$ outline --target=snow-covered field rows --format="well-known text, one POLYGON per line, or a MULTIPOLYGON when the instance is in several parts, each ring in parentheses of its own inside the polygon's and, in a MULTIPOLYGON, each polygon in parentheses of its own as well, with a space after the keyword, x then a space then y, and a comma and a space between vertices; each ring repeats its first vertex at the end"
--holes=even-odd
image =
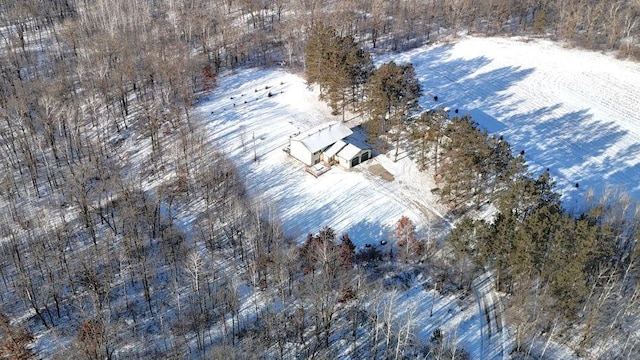
POLYGON ((452 44, 421 48, 406 53, 378 58, 378 62, 393 60, 398 63, 413 62, 425 93, 420 104, 425 107, 444 106, 459 110, 459 115, 470 114, 484 128, 491 132, 503 135, 518 153, 523 150, 532 170, 539 171, 549 168, 564 196, 565 203, 571 207, 588 188, 599 194, 608 186, 624 189, 636 199, 640 197, 640 64, 618 60, 608 55, 566 48, 546 40, 529 41, 497 38, 466 38, 452 44), (438 95, 438 104, 433 101, 433 95, 438 95))

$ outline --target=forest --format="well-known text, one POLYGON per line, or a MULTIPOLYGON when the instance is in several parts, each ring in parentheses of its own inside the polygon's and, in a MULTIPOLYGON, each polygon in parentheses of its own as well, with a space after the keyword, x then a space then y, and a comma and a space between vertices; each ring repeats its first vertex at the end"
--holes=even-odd
POLYGON ((590 50, 613 51, 620 57, 640 57, 640 3, 636 0, 492 0, 371 1, 289 0, 154 0, 0 0, 0 134, 0 358, 221 358, 465 358, 469 356, 434 332, 427 343, 416 342, 410 319, 392 320, 394 293, 419 272, 433 278, 437 288, 468 293, 473 276, 488 267, 496 270, 498 288, 507 295, 506 312, 517 334, 513 356, 527 357, 527 349, 540 334, 566 333, 579 338, 584 354, 604 338, 621 343, 615 357, 638 357, 632 331, 638 324, 638 210, 635 200, 615 191, 590 202, 594 205, 579 214, 563 209, 548 174, 531 176, 521 156, 514 155, 507 141, 481 131, 469 117, 451 118, 438 111, 420 112, 414 101, 421 93, 411 66, 388 63, 374 70, 370 54, 401 51, 439 41, 453 41, 460 33, 484 36, 542 36, 590 50), (191 112, 202 95, 216 90, 216 79, 229 71, 277 65, 304 74, 310 84, 317 84, 334 113, 361 112, 371 120, 366 124, 370 140, 381 152, 407 143, 417 164, 435 169, 442 201, 463 218, 445 242, 434 244, 417 238, 411 220, 400 218, 394 231, 397 253, 383 253, 375 247, 355 250, 347 234, 338 234, 323 224, 300 245, 285 235, 268 207, 251 200, 233 163, 203 137, 204 120, 191 112), (472 209, 493 203, 499 212, 492 223, 465 217, 472 209), (340 64, 340 76, 327 77, 322 58, 340 64), (250 297, 250 311, 241 308, 241 298, 250 297))

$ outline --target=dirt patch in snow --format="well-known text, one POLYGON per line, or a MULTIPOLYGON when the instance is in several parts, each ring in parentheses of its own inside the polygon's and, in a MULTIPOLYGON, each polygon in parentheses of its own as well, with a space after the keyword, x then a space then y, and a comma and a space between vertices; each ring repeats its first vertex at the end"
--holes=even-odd
POLYGON ((382 165, 378 164, 375 164, 371 166, 367 169, 373 174, 379 176, 383 179, 388 182, 391 182, 395 180, 394 176, 385 169, 382 165))

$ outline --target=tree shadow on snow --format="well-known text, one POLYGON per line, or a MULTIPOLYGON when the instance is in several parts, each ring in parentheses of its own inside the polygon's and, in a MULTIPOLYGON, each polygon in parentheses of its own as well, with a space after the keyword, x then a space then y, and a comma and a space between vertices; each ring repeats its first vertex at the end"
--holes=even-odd
POLYGON ((376 247, 382 251, 390 246, 391 246, 389 239, 390 235, 390 230, 386 227, 378 223, 374 223, 366 220, 362 220, 357 223, 344 230, 345 233, 348 233, 350 238, 357 247, 360 248, 366 247, 367 244, 376 247))
POLYGON ((548 168, 563 194, 563 201, 578 201, 587 189, 595 190, 596 195, 601 194, 607 186, 623 187, 635 197, 640 196, 640 143, 622 148, 620 144, 627 131, 608 119, 595 119, 589 108, 582 108, 583 103, 564 103, 560 101, 553 103, 553 96, 543 88, 539 89, 540 93, 515 94, 512 86, 523 80, 533 73, 536 69, 509 66, 486 70, 494 60, 484 56, 469 58, 454 57, 452 49, 455 45, 444 45, 430 48, 424 48, 394 57, 399 62, 411 61, 416 69, 424 94, 419 103, 426 109, 449 108, 454 116, 471 115, 481 128, 504 137, 513 147, 514 155, 523 150, 532 171, 538 173, 548 168), (536 101, 549 104, 530 111, 522 110, 536 105, 536 101), (541 100, 524 97, 540 95, 541 100), (438 96, 438 101, 434 101, 434 96, 438 96), (454 115, 453 109, 459 110, 454 115))

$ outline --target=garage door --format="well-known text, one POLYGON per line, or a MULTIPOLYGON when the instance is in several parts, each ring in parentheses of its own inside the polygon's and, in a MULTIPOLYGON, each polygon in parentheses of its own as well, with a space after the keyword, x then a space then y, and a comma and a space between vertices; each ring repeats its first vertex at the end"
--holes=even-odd
POLYGON ((360 162, 360 158, 358 157, 356 157, 351 160, 351 167, 357 166, 360 162))

